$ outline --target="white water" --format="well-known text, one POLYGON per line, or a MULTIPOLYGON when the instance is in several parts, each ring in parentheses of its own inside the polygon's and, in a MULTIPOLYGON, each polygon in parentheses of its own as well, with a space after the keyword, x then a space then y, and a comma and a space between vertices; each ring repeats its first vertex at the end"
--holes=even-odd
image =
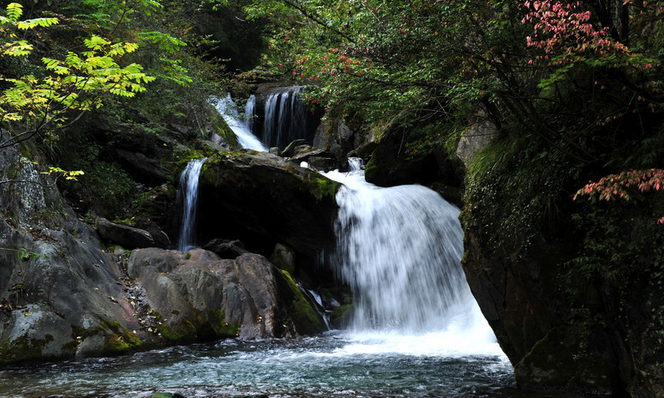
POLYGON ((249 132, 253 131, 255 109, 256 99, 255 95, 251 95, 247 101, 245 108, 245 121, 244 126, 249 132))
POLYGON ((292 87, 281 88, 268 96, 265 106, 265 115, 263 124, 262 139, 268 146, 276 146, 283 148, 295 139, 306 138, 306 121, 307 117, 305 105, 299 96, 303 89, 303 87, 296 86, 292 87))
POLYGON ((351 162, 355 170, 349 173, 330 172, 325 175, 344 184, 336 197, 340 210, 336 227, 338 243, 336 258, 339 276, 351 286, 355 297, 356 307, 352 328, 354 342, 342 348, 355 353, 398 353, 408 355, 503 355, 468 286, 460 264, 463 252, 462 231, 458 221, 459 210, 444 200, 435 192, 419 185, 414 185, 380 188, 366 182, 363 171, 358 170, 357 162, 351 162))
POLYGON ((180 177, 177 196, 178 203, 182 203, 182 210, 183 210, 177 249, 181 251, 186 251, 195 247, 196 229, 196 222, 198 202, 198 185, 200 172, 206 159, 192 159, 188 164, 180 177))
MULTIPOLYGON (((247 121, 241 120, 230 94, 224 98, 215 98, 211 99, 211 102, 222 116, 236 136, 238 140, 238 144, 243 148, 259 151, 268 151, 268 148, 252 133, 250 127, 247 125, 252 121, 250 116, 247 121)), ((249 104, 245 108, 245 113, 247 108, 249 104)))

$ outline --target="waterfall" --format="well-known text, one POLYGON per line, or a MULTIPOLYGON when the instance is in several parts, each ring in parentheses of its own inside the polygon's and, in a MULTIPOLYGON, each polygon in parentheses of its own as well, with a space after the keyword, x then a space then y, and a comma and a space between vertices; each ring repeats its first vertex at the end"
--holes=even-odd
POLYGON ((182 217, 177 249, 181 251, 186 251, 195 247, 196 231, 196 223, 198 200, 198 185, 200 172, 206 159, 195 159, 190 161, 183 172, 180 178, 177 194, 177 201, 182 205, 182 217))
POLYGON ((459 210, 440 197, 436 192, 419 185, 412 185, 380 188, 366 182, 357 162, 351 161, 354 171, 346 174, 331 172, 327 176, 345 184, 338 193, 336 199, 340 207, 336 228, 338 243, 335 259, 339 276, 352 287, 355 299, 355 313, 352 325, 355 331, 374 331, 421 335, 431 333, 455 331, 467 337, 474 336, 484 342, 493 342, 493 335, 469 289, 460 262, 463 253, 462 232, 458 219, 459 210))
POLYGON ((247 101, 245 108, 245 123, 244 125, 248 132, 252 132, 253 130, 256 99, 255 95, 251 95, 247 101))
POLYGON ((278 89, 267 97, 265 108, 265 115, 262 134, 263 141, 269 146, 276 146, 283 148, 295 139, 306 138, 306 121, 307 117, 306 108, 300 96, 304 88, 297 86, 278 89))
MULTIPOLYGON (((268 149, 251 131, 247 124, 252 122, 250 115, 247 120, 241 120, 236 108, 235 104, 229 93, 226 98, 213 98, 211 101, 217 110, 224 118, 228 125, 235 134, 239 145, 243 148, 259 151, 267 151, 268 149)), ((253 107, 256 99, 250 98, 245 108, 245 112, 248 116, 250 112, 246 110, 251 107, 251 113, 253 116, 253 107), (252 106, 248 103, 253 101, 252 106)))

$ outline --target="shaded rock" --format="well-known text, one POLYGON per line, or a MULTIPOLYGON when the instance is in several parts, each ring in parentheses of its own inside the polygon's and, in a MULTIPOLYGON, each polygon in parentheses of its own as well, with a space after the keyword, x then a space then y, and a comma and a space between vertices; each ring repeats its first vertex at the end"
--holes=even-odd
POLYGON ((435 181, 454 186, 460 186, 462 178, 458 167, 443 153, 434 152, 423 154, 406 153, 404 143, 405 133, 393 132, 383 137, 374 150, 366 167, 366 172, 365 176, 367 181, 377 185, 386 187, 391 186, 416 183, 426 185, 435 181))
POLYGON ((142 201, 137 206, 136 214, 137 226, 150 232, 156 242, 165 247, 171 245, 166 243, 166 237, 170 242, 170 236, 176 237, 179 226, 180 215, 177 211, 176 188, 171 185, 163 184, 150 190, 147 194, 142 197, 142 201), (157 227, 151 227, 153 222, 157 227), (162 232, 167 236, 162 236, 162 232), (157 229, 161 230, 160 233, 157 229))
POLYGON ((315 137, 313 142, 313 146, 328 151, 332 156, 336 158, 339 163, 343 165, 346 158, 349 156, 348 153, 358 147, 366 143, 367 140, 371 140, 371 136, 366 136, 349 127, 342 119, 335 118, 330 120, 323 121, 317 129, 315 137))
POLYGON ((154 241, 156 246, 166 248, 171 245, 171 241, 169 237, 161 228, 158 224, 153 221, 149 220, 145 220, 139 219, 136 223, 138 228, 146 230, 151 236, 154 241))
POLYGON ((103 218, 99 218, 97 221, 97 232, 102 239, 108 241, 118 244, 126 248, 130 249, 146 247, 152 247, 156 245, 155 241, 151 234, 145 230, 124 225, 113 223, 103 218))
POLYGON ((298 139, 293 141, 285 147, 281 154, 281 156, 286 157, 292 157, 302 149, 304 148, 308 148, 309 146, 306 140, 304 139, 298 139))
POLYGON ((295 259, 296 255, 294 251, 286 246, 281 244, 277 244, 274 249, 270 257, 270 261, 276 266, 280 269, 287 271, 291 274, 294 274, 296 265, 295 259))
POLYGON ((347 159, 341 164, 336 157, 326 151, 308 146, 297 147, 297 154, 290 158, 290 160, 298 164, 302 162, 307 162, 309 166, 315 170, 322 171, 329 171, 342 168, 347 170, 347 159))
POLYGON ((120 158, 124 167, 132 176, 135 180, 152 186, 161 184, 168 181, 170 170, 162 165, 156 160, 148 157, 141 153, 136 153, 121 149, 116 151, 120 158))
POLYGON ((200 178, 200 212, 206 216, 198 222, 203 240, 217 238, 233 239, 238 238, 247 245, 249 250, 269 255, 278 241, 286 244, 314 264, 319 252, 330 247, 334 242, 333 221, 336 217, 337 205, 334 197, 340 185, 315 172, 298 166, 272 154, 266 153, 237 152, 232 154, 221 154, 207 160, 200 178))
POLYGON ((218 255, 222 258, 227 259, 234 259, 241 255, 249 252, 239 240, 213 239, 203 246, 204 249, 211 251, 218 255))
POLYGON ((486 113, 482 108, 470 122, 470 127, 465 131, 458 144, 456 154, 458 158, 462 161, 465 166, 468 166, 469 162, 473 159, 476 153, 485 146, 495 135, 497 131, 497 128, 493 122, 487 118, 486 113))

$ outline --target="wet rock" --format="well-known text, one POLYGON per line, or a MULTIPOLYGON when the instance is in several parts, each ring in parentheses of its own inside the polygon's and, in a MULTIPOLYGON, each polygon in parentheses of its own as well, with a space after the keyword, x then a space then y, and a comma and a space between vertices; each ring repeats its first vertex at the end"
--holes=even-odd
POLYGON ((158 224, 153 221, 149 220, 138 219, 136 223, 137 227, 146 231, 150 234, 153 240, 155 245, 162 248, 166 248, 171 245, 171 241, 169 237, 161 228, 158 224))
POLYGON ((293 141, 289 144, 284 149, 281 154, 281 156, 286 157, 292 157, 296 155, 300 150, 309 148, 308 142, 304 139, 298 139, 293 141))
POLYGON ((262 256, 246 253, 233 260, 223 259, 208 250, 194 249, 187 253, 151 248, 133 251, 129 260, 128 272, 145 290, 145 294, 160 323, 155 327, 163 337, 177 343, 239 336, 243 339, 292 336, 296 333, 292 318, 296 312, 293 303, 296 299, 288 284, 279 270, 262 256))
POLYGON ((277 244, 274 249, 270 257, 270 261, 280 269, 287 271, 291 274, 295 273, 296 262, 295 259, 296 255, 294 251, 286 246, 281 244, 277 244))

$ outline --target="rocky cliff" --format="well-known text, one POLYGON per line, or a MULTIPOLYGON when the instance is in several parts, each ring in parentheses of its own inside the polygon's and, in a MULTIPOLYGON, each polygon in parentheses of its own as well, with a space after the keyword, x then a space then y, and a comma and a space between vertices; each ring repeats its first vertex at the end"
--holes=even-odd
MULTIPOLYGON (((152 347, 230 337, 246 339, 289 336, 319 332, 325 328, 320 315, 315 312, 289 273, 276 267, 263 256, 242 250, 225 259, 210 251, 198 249, 185 253, 158 248, 137 249, 131 252, 116 246, 103 249, 96 230, 90 225, 82 222, 62 198, 51 177, 37 170, 35 165, 27 159, 27 149, 20 150, 16 145, 0 152, 0 213, 0 334, 0 363, 94 355, 105 355, 152 347)), ((310 192, 312 204, 324 200, 332 191, 323 194, 316 182, 301 176, 307 174, 295 166, 283 167, 284 188, 292 192, 310 192)), ((299 211, 284 219, 330 220, 332 208, 318 209, 314 216, 305 214, 313 209, 307 205, 297 205, 297 197, 289 197, 291 208, 282 209, 282 214, 296 207, 299 211)), ((254 206, 262 207, 272 184, 280 185, 278 177, 258 181, 264 189, 254 191, 258 201, 247 201, 244 208, 236 203, 236 210, 247 214, 260 213, 254 206)), ((295 243, 300 224, 264 230, 271 242, 295 243)), ((223 183, 244 185, 242 175, 213 173, 211 168, 208 172, 223 189, 223 183)), ((313 253, 316 247, 313 236, 300 247, 304 253, 313 253)), ((149 232, 132 227, 132 232, 148 238, 149 232)), ((109 228, 109 222, 101 220, 97 228, 109 228)), ((237 155, 251 163, 251 154, 237 155)), ((218 237, 213 230, 207 229, 207 237, 218 237)), ((209 185, 205 191, 213 198, 215 194, 209 185)), ((223 211, 218 209, 214 217, 223 217, 223 211)), ((249 176, 253 166, 245 165, 249 176)), ((258 222, 253 217, 246 222, 258 222)), ((149 239, 141 245, 151 245, 149 239)), ((320 237, 326 233, 322 227, 320 237)))
POLYGON ((465 206, 461 217, 465 232, 465 251, 463 266, 470 286, 503 349, 515 366, 515 377, 520 386, 527 389, 625 395, 633 397, 662 397, 664 348, 660 338, 663 323, 664 291, 662 283, 664 230, 657 224, 655 216, 664 204, 660 196, 635 192, 635 200, 592 203, 582 199, 572 200, 573 193, 605 166, 602 162, 584 163, 547 144, 531 139, 516 145, 502 137, 496 138, 480 152, 468 175, 465 206))

